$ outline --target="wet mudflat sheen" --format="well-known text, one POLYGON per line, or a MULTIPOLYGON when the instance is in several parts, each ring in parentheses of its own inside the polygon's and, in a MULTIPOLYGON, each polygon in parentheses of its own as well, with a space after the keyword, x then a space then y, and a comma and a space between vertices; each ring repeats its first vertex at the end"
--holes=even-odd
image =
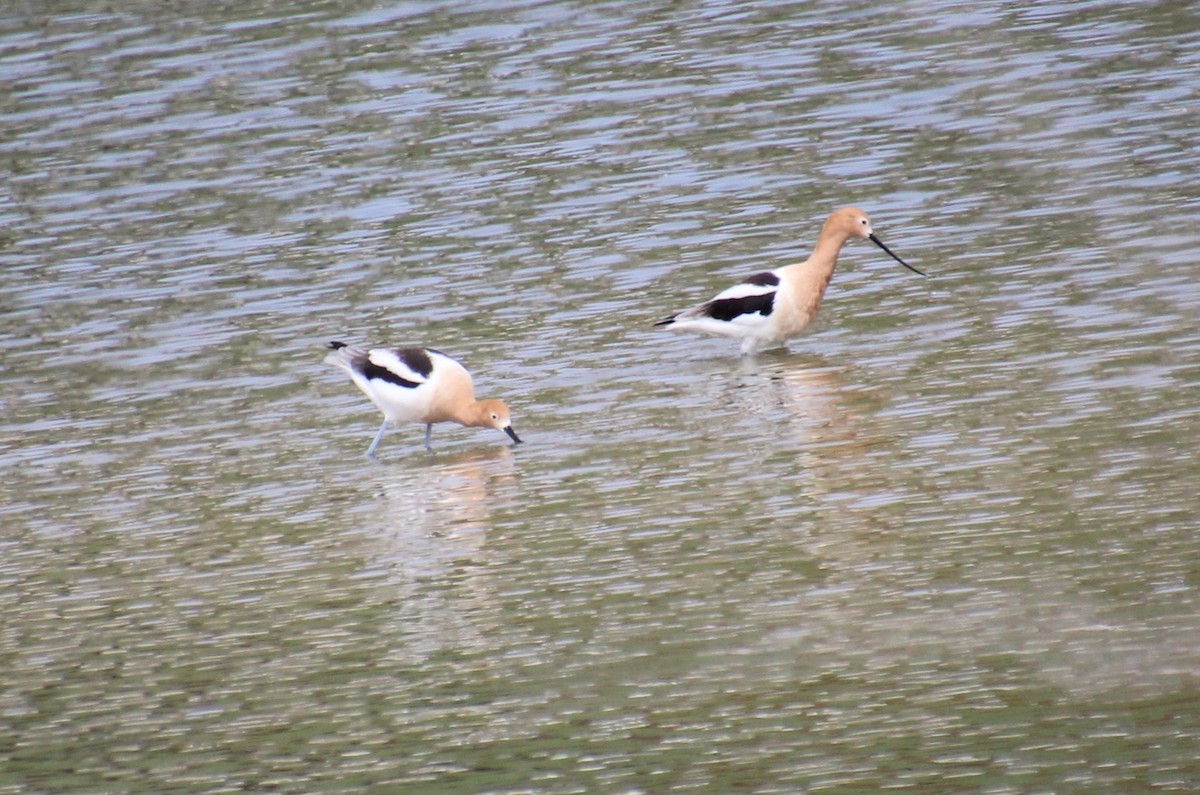
POLYGON ((1185 4, 1045 3, 990 9, 967 3, 267 3, 117 6, 52 2, 0 10, 0 306, 4 316, 0 398, 0 792, 324 792, 521 793, 1194 792, 1200 789, 1200 538, 1199 294, 1195 276, 1200 18, 1185 4), (742 359, 733 341, 671 333, 650 324, 752 273, 805 258, 827 212, 846 203, 865 207, 883 241, 930 278, 915 276, 862 241, 846 247, 816 328, 784 350, 742 359), (442 348, 471 367, 479 394, 504 398, 525 444, 513 448, 500 432, 437 426, 429 456, 417 424, 387 434, 375 463, 362 457, 380 416, 344 376, 321 362, 326 340, 442 348))

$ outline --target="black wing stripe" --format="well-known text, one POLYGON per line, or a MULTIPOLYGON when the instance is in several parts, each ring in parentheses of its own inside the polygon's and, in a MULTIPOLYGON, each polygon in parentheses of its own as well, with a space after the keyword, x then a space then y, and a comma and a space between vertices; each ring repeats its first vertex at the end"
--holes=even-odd
POLYGON ((364 360, 361 365, 361 372, 363 376, 369 380, 380 380, 406 388, 415 388, 419 386, 419 383, 408 380, 388 369, 372 362, 364 357, 364 360))
POLYGON ((709 302, 704 313, 716 320, 723 321, 732 321, 741 316, 757 313, 767 317, 772 313, 775 291, 763 294, 735 298, 717 299, 709 302))
POLYGON ((412 372, 416 373, 425 378, 428 378, 433 369, 433 363, 431 358, 425 350, 418 348, 405 348, 394 351, 397 356, 412 372))
POLYGON ((744 283, 760 286, 777 286, 780 281, 779 277, 774 273, 769 271, 759 273, 751 276, 744 280, 744 283))

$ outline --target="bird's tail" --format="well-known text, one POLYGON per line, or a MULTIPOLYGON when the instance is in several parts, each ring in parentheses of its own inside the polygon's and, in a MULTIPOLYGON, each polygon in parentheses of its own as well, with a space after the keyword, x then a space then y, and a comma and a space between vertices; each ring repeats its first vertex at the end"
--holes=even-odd
POLYGON ((353 373, 353 360, 366 354, 365 349, 338 341, 332 341, 327 344, 330 351, 325 357, 324 361, 349 373, 353 373))

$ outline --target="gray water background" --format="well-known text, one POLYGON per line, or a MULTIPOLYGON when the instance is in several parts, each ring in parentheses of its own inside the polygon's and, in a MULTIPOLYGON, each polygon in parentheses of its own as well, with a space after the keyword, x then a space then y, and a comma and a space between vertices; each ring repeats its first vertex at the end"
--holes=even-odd
POLYGON ((1192 3, 448 3, 424 2, 48 3, 0 8, 0 792, 809 793, 1123 793, 1200 791, 1200 265, 1200 13, 1192 3), (817 328, 784 351, 743 360, 731 341, 671 334, 650 324, 752 273, 806 257, 825 214, 849 202, 867 208, 883 241, 931 277, 920 279, 861 242, 847 246, 817 328), (504 397, 527 444, 512 449, 500 433, 439 426, 428 457, 417 425, 392 432, 374 463, 361 456, 380 418, 349 381, 320 361, 326 340, 438 346, 468 363, 482 395, 504 397))

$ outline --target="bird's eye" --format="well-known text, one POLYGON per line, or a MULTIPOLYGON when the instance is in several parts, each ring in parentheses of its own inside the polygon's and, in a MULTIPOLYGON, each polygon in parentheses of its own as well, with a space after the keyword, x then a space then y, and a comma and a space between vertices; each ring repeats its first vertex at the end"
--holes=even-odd
POLYGON ((494 420, 498 420, 498 416, 496 413, 492 413, 490 417, 494 420))
POLYGON ((867 221, 865 218, 864 219, 860 219, 860 223, 864 226, 866 226, 868 222, 867 221))

